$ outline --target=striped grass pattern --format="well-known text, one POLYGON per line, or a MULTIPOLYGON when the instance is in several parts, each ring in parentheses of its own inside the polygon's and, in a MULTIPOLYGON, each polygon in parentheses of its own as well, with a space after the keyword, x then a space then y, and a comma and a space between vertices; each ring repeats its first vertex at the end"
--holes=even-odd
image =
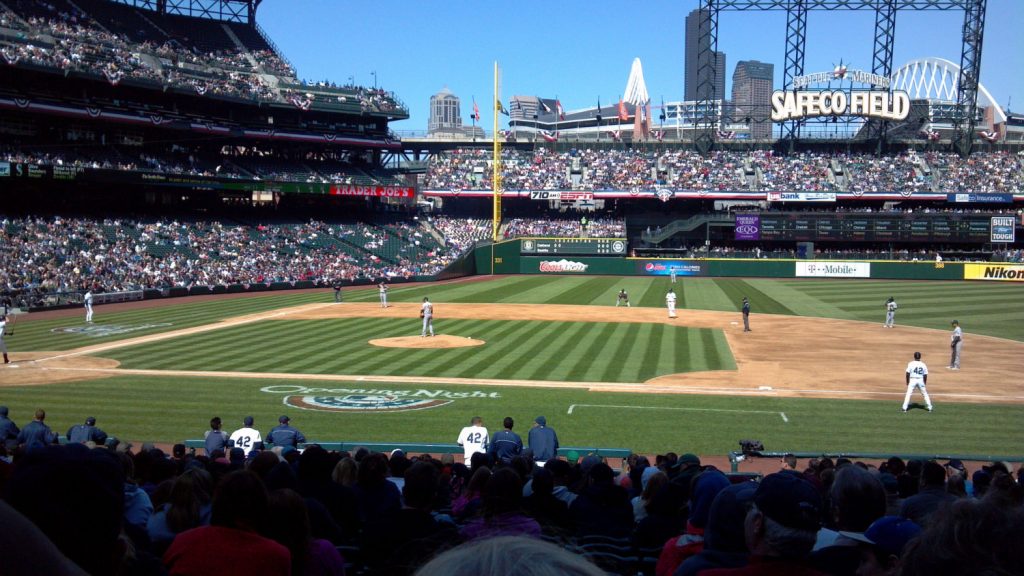
POLYGON ((484 340, 485 346, 447 349, 404 349, 375 347, 367 343, 369 339, 416 335, 421 328, 417 319, 360 318, 325 320, 267 321, 111 351, 103 355, 119 360, 125 368, 409 376, 611 382, 641 382, 653 377, 678 372, 736 368, 722 331, 700 328, 685 328, 656 323, 606 323, 440 319, 435 325, 438 333, 484 340))

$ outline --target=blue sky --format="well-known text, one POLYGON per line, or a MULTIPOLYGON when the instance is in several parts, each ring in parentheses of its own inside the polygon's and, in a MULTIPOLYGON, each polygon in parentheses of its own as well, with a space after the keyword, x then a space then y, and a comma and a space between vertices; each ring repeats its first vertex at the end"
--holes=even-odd
MULTIPOLYGON (((683 99, 684 19, 700 3, 696 0, 642 0, 632 3, 578 0, 494 2, 487 0, 383 0, 356 2, 337 0, 265 0, 259 8, 258 21, 298 71, 300 78, 346 83, 351 76, 357 84, 390 89, 410 107, 410 120, 391 124, 397 131, 426 130, 429 98, 445 86, 462 99, 463 121, 468 124, 474 95, 481 106, 482 121, 489 130, 492 122, 487 105, 493 91, 492 64, 497 59, 502 70, 502 100, 516 94, 558 97, 566 110, 617 102, 625 87, 633 58, 640 57, 649 93, 654 102, 683 99)), ((1024 111, 1024 0, 988 0, 981 81, 1001 105, 1024 111)), ((809 16, 805 72, 827 71, 841 59, 853 69, 871 70, 874 20, 873 11, 810 12, 809 16)), ((781 87, 785 32, 785 12, 722 12, 719 22, 719 49, 727 54, 727 94, 735 64, 742 59, 775 63, 775 86, 781 87)), ((960 63, 962 11, 900 12, 897 17, 894 69, 915 58, 936 56, 960 63)))

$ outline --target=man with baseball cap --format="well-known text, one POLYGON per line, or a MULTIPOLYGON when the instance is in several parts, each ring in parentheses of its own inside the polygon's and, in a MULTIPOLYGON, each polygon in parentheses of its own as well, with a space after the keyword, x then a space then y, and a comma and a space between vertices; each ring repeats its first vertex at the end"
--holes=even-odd
POLYGON ((3 443, 9 449, 14 449, 17 445, 17 438, 20 431, 19 427, 9 418, 9 410, 7 406, 0 406, 0 443, 3 443))
POLYGON ((297 448, 299 444, 306 442, 306 438, 300 431, 289 424, 290 420, 288 416, 284 415, 279 417, 279 425, 271 429, 267 437, 267 442, 277 446, 297 448))
POLYGON ((535 418, 533 426, 528 434, 528 443, 534 459, 537 465, 543 467, 548 460, 556 457, 559 446, 557 435, 553 428, 547 427, 545 416, 539 416, 535 418))
POLYGON ((860 564, 856 573, 861 576, 893 576, 899 573, 902 554, 908 542, 919 535, 923 529, 911 520, 894 516, 884 516, 871 524, 865 532, 840 532, 841 535, 860 543, 861 551, 860 564))
POLYGON ((701 575, 720 576, 773 576, 777 575, 806 576, 816 576, 821 574, 806 564, 806 559, 813 548, 820 525, 822 499, 816 488, 799 474, 788 472, 778 472, 764 477, 755 492, 753 504, 745 519, 745 539, 750 556, 747 567, 731 569, 718 569, 703 571, 701 575))
POLYGON ((85 443, 89 441, 93 441, 98 445, 104 444, 108 435, 96 426, 96 419, 91 416, 85 419, 85 424, 75 425, 70 428, 67 433, 67 438, 69 443, 85 443))
POLYGON ((243 427, 233 432, 230 437, 229 446, 233 448, 241 448, 246 456, 254 450, 258 450, 262 448, 262 437, 259 431, 254 428, 254 419, 251 415, 243 418, 243 427))

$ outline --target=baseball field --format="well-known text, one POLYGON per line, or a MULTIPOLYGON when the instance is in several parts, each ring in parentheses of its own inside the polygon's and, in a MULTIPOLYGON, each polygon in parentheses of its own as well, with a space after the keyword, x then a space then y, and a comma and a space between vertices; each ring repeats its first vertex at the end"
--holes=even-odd
POLYGON ((331 290, 206 297, 96 307, 96 324, 85 324, 81 310, 34 313, 17 319, 7 340, 14 363, 0 370, 0 401, 22 425, 38 406, 47 409, 47 423, 60 432, 92 415, 109 434, 138 441, 174 442, 201 437, 211 416, 221 416, 231 430, 248 414, 264 432, 284 413, 313 441, 451 443, 472 415, 480 415, 492 431, 509 415, 524 435, 533 417, 544 414, 564 445, 618 447, 646 453, 671 451, 721 455, 736 448, 738 439, 759 438, 769 450, 974 454, 1000 456, 1018 455, 1024 436, 1019 424, 1024 411, 1024 308, 1019 285, 1000 283, 685 278, 675 285, 680 317, 669 320, 664 304, 668 278, 584 276, 510 276, 391 287, 389 308, 380 307, 376 288, 346 289, 343 303, 334 303, 331 290), (918 394, 908 415, 901 413, 905 365, 918 350, 931 371, 927 386, 937 410, 929 415, 918 394), (948 371, 950 320, 958 319, 965 333, 962 371, 948 371), (426 295, 434 304, 436 338, 420 338, 419 304, 426 295), (895 329, 883 329, 884 301, 892 295, 899 304, 895 329), (738 304, 744 295, 752 300, 751 332, 743 333, 738 304), (626 289, 633 307, 615 307, 618 290, 626 289))

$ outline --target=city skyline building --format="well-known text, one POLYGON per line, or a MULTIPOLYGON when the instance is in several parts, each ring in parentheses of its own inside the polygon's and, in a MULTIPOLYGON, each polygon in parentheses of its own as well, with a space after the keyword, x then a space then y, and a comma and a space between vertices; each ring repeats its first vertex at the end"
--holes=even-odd
POLYGON ((702 49, 710 50, 710 45, 706 42, 703 47, 699 43, 701 27, 707 28, 709 24, 709 13, 705 10, 695 9, 687 15, 685 22, 684 87, 684 101, 697 101, 705 97, 715 99, 725 99, 726 56, 724 52, 714 52, 715 65, 714 94, 703 95, 698 93, 698 88, 701 80, 698 75, 698 56, 702 49))
POLYGON ((733 76, 732 87, 732 96, 733 120, 737 122, 741 121, 750 125, 750 134, 752 139, 765 139, 770 137, 772 132, 772 125, 770 121, 770 102, 773 86, 774 64, 762 62, 755 60, 745 60, 737 62, 733 76))

